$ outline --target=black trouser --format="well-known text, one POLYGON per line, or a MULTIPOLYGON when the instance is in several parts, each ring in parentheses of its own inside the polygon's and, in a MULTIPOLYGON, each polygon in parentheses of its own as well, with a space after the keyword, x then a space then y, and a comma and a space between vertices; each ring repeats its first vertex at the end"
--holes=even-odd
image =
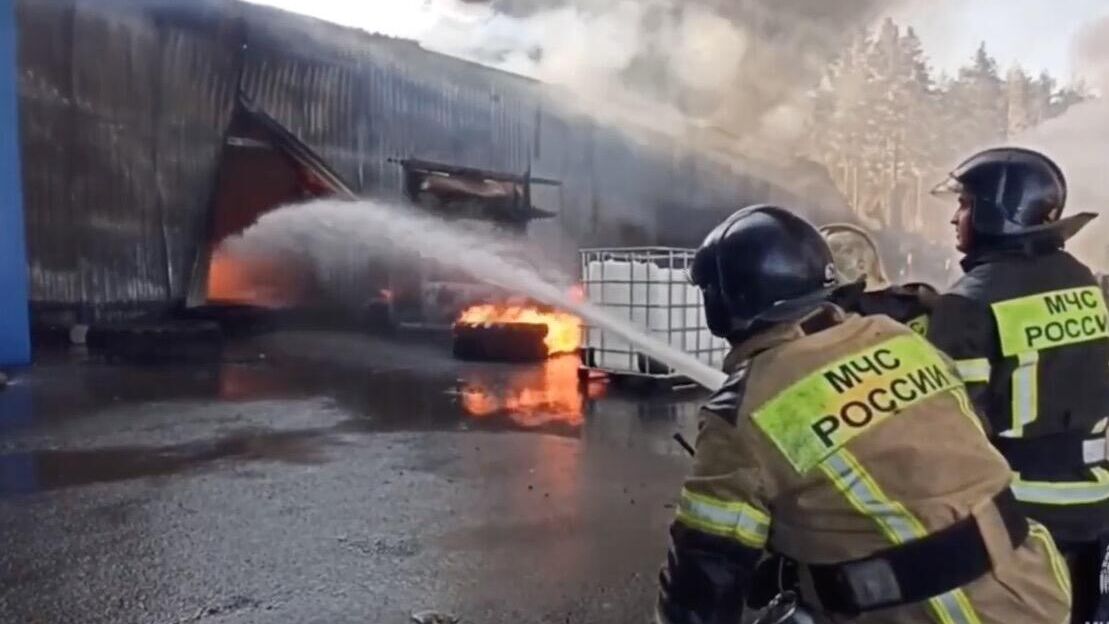
POLYGON ((1109 623, 1109 587, 1104 586, 1109 583, 1109 534, 1096 541, 1084 542, 1060 542, 1059 547, 1067 562, 1070 573, 1073 593, 1072 598, 1072 624, 1109 623))

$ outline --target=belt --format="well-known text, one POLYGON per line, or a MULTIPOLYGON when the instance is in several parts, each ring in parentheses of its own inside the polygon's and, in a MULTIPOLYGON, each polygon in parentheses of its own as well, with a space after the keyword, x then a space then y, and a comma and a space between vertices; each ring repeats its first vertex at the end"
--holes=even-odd
MULTIPOLYGON (((826 611, 852 616, 863 612, 923 601, 966 585, 992 570, 992 562, 976 519, 971 516, 923 538, 895 546, 861 559, 834 564, 808 565, 818 598, 826 611)), ((999 511, 1014 549, 1024 543, 1029 531, 1027 520, 1017 509, 1017 502, 1008 487, 992 500, 999 511)))
POLYGON ((1033 471, 1044 473, 1072 471, 1107 463, 1107 438, 1105 434, 1093 436, 1087 433, 1076 433, 1070 432, 1023 438, 994 437, 990 440, 1006 459, 1016 472, 1033 471))

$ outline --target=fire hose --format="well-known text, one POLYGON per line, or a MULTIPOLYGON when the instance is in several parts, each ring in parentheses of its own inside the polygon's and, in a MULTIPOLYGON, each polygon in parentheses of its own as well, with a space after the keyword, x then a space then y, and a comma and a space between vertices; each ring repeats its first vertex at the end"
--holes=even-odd
POLYGON ((799 598, 796 592, 791 590, 784 590, 772 599, 763 613, 756 618, 752 624, 813 624, 815 619, 801 606, 799 598))

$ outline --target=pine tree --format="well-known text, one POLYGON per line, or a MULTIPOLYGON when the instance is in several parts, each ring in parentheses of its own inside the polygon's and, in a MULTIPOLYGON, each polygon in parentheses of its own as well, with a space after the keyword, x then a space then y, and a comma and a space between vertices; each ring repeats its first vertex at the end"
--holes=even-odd
POLYGON ((1059 89, 1054 78, 1045 72, 1033 80, 1019 67, 1012 68, 1002 80, 995 62, 983 44, 955 77, 931 73, 920 39, 912 28, 901 29, 891 20, 885 20, 875 32, 859 31, 828 70, 813 96, 807 154, 813 160, 822 164, 862 222, 872 228, 892 227, 925 233, 936 239, 949 235, 945 221, 927 213, 927 189, 943 176, 953 162, 982 147, 1003 142, 1091 97, 1081 84, 1059 89))
POLYGON ((1005 136, 1006 117, 1003 113, 1002 82, 998 75, 996 61, 987 53, 984 42, 979 47, 971 64, 960 69, 958 76, 949 91, 947 117, 955 131, 953 138, 959 151, 967 151, 979 147, 1000 142, 1005 136))
POLYGON ((1051 101, 1056 88, 1056 81, 1044 70, 1036 80, 1031 82, 1029 110, 1033 126, 1051 117, 1051 101))
POLYGON ((902 199, 903 224, 912 229, 920 229, 926 220, 923 211, 926 179, 941 161, 943 129, 934 124, 938 107, 936 86, 931 76, 921 42, 915 31, 909 26, 901 40, 902 80, 906 109, 904 135, 904 149, 906 165, 903 175, 906 197, 902 199))
POLYGON ((1021 67, 1015 66, 1008 73, 1006 79, 1006 92, 1007 122, 1006 137, 1010 139, 1030 128, 1035 123, 1033 115, 1033 86, 1031 80, 1021 67))

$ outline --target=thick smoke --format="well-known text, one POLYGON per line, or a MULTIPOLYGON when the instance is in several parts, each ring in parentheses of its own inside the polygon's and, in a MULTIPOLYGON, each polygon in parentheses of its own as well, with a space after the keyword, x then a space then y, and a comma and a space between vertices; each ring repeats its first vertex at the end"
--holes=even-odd
POLYGON ((430 33, 422 42, 427 46, 565 87, 571 98, 595 114, 608 115, 618 121, 640 122, 663 132, 698 127, 722 131, 735 144, 767 156, 791 155, 791 144, 803 131, 807 91, 815 86, 829 63, 853 34, 896 3, 892 0, 838 0, 830 3, 807 0, 494 0, 466 3, 473 25, 462 31, 430 33))
MULTIPOLYGON (((1060 117, 1049 121, 1020 137, 1016 144, 1043 151, 1059 163, 1067 177, 1069 188, 1067 213, 1086 211, 1102 213, 1109 204, 1109 187, 1106 183, 1106 172, 1109 165, 1109 63, 1109 16, 1092 23, 1081 32, 1074 43, 1075 62, 1080 71, 1100 93, 1100 98, 1076 106, 1060 117)), ((1100 271, 1109 270, 1109 215, 1103 214, 1075 238, 1070 248, 1100 271)))

